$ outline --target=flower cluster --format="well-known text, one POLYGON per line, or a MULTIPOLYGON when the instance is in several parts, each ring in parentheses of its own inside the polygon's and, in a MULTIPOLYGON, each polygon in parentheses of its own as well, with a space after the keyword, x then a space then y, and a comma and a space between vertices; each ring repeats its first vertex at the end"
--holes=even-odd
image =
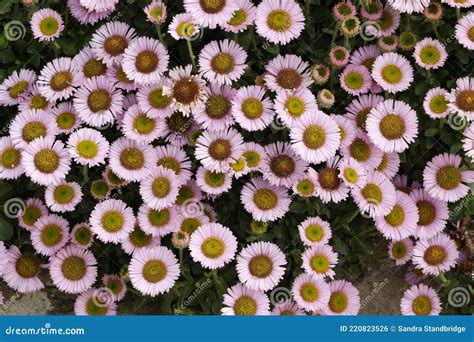
MULTIPOLYGON (((432 315, 441 313, 441 300, 434 289, 420 282, 453 270, 468 257, 449 226, 449 205, 467 198, 474 175, 468 164, 474 153, 474 79, 468 70, 444 87, 434 85, 433 77, 449 63, 447 48, 435 28, 445 9, 453 6, 464 10, 455 27, 455 39, 463 49, 474 50, 474 2, 389 0, 386 4, 375 2, 358 6, 346 0, 332 6, 332 43, 316 61, 285 46, 298 46, 312 8, 294 0, 263 0, 256 4, 249 0, 183 0, 183 13, 174 13, 173 3, 154 0, 142 10, 148 26, 157 29, 157 33, 143 33, 125 20, 111 18, 119 6, 118 0, 68 0, 68 11, 84 26, 96 25, 90 40, 75 56, 49 59, 38 72, 25 68, 13 72, 0 84, 0 105, 16 109, 6 135, 0 138, 0 179, 18 185, 30 181, 37 186, 35 195, 25 200, 16 222, 29 243, 0 243, 0 274, 8 287, 25 294, 45 288, 44 268, 59 291, 77 296, 74 310, 77 315, 114 315, 118 304, 125 297, 127 286, 145 297, 165 296, 181 279, 204 273, 213 278, 219 291, 222 315, 314 314, 355 316, 361 308, 360 293, 345 271, 337 268, 344 257, 332 243, 337 230, 326 210, 348 203, 387 240, 389 257, 398 265, 409 265, 418 276, 401 300, 402 314, 432 315), (464 122, 464 135, 457 148, 422 157, 420 174, 413 173, 407 151, 419 151, 419 138, 425 136, 426 122, 464 122), (293 238, 286 246, 265 235, 274 225, 291 216, 296 202, 312 212, 287 222, 283 230, 293 238), (420 40, 401 22, 412 17, 433 23, 433 32, 420 40), (265 60, 262 74, 254 70, 257 38, 279 51, 265 60), (416 104, 404 95, 414 92, 419 74, 430 79, 432 86, 416 104), (188 60, 177 58, 170 44, 182 41, 187 46, 188 60), (270 294, 283 283, 292 295, 276 303, 270 294), (252 32, 254 47, 238 39, 243 32, 252 32), (113 259, 115 273, 109 273, 100 258, 113 259), (120 250, 119 259, 103 254, 111 246, 120 250), (196 43, 204 35, 207 39, 195 56, 196 43), (79 219, 73 215, 78 208, 88 208, 79 219), (242 215, 229 221, 224 212, 242 215)), ((60 13, 48 7, 35 11, 30 22, 33 38, 45 44, 55 44, 68 28, 60 13)))

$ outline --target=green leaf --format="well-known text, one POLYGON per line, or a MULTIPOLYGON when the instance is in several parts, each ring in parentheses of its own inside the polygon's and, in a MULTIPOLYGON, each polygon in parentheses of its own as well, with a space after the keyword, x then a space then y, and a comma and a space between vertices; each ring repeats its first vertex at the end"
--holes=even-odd
POLYGON ((13 235, 13 229, 12 225, 8 222, 0 218, 0 240, 7 241, 11 239, 13 235))

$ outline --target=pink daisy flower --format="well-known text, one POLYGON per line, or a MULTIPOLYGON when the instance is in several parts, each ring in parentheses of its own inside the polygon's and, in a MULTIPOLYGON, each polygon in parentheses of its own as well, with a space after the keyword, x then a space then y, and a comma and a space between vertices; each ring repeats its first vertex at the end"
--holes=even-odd
POLYGON ((463 135, 464 136, 463 143, 463 148, 467 156, 474 160, 474 123, 471 124, 471 125, 464 130, 463 135))
POLYGON ((373 79, 386 91, 390 93, 395 93, 406 90, 408 89, 413 81, 413 69, 408 60, 403 56, 399 54, 391 52, 383 54, 376 58, 373 65, 372 74, 373 79))
POLYGON ((230 127, 234 122, 234 118, 232 114, 232 102, 237 92, 228 85, 220 85, 213 83, 205 89, 207 99, 204 106, 195 110, 193 114, 195 121, 204 129, 210 131, 221 131, 230 127))
POLYGON ((397 173, 399 169, 400 165, 400 157, 398 153, 388 153, 384 152, 383 155, 382 160, 380 164, 376 169, 376 171, 378 171, 384 174, 387 178, 392 179, 397 173))
POLYGON ((401 311, 402 315, 438 315, 441 311, 441 302, 439 297, 434 289, 423 284, 418 285, 414 285, 407 290, 404 293, 400 303, 401 311))
POLYGON ((311 76, 313 80, 314 80, 316 84, 324 84, 329 80, 330 76, 330 70, 328 66, 320 63, 312 66, 311 71, 311 76))
POLYGON ((331 295, 330 287, 323 279, 319 279, 303 273, 298 276, 293 282, 291 292, 297 304, 302 308, 308 311, 317 312, 327 306, 331 295))
POLYGON ((350 188, 362 188, 366 185, 367 181, 367 171, 356 159, 352 158, 344 158, 338 163, 339 176, 345 184, 350 188))
POLYGON ((165 4, 160 0, 153 0, 148 6, 144 8, 144 12, 147 16, 147 20, 151 23, 160 25, 161 24, 166 20, 167 14, 167 8, 165 4))
POLYGON ((270 184, 278 186, 283 186, 290 188, 293 184, 295 182, 301 179, 308 166, 308 164, 299 157, 290 147, 290 143, 280 142, 275 142, 264 147, 265 153, 266 153, 262 161, 261 168, 264 179, 268 181, 270 184))
POLYGON ((136 105, 132 105, 125 113, 121 126, 122 131, 127 138, 144 144, 148 144, 159 138, 164 136, 165 128, 165 124, 164 119, 159 117, 155 118, 151 118, 136 105))
POLYGON ((218 269, 223 267, 234 259, 237 248, 237 240, 229 228, 217 223, 209 223, 201 226, 190 236, 189 246, 190 254, 194 261, 200 263, 204 268, 213 269, 218 269))
POLYGON ((245 159, 246 166, 249 171, 260 171, 264 157, 266 152, 262 146, 254 142, 246 142, 243 146, 243 150, 242 154, 245 159))
POLYGON ((383 158, 383 152, 374 145, 370 140, 366 133, 359 129, 355 138, 350 144, 346 145, 342 145, 342 153, 345 158, 352 158, 359 162, 367 171, 373 170, 377 168, 381 163, 383 158))
POLYGON ((456 84, 456 88, 451 91, 447 98, 449 102, 449 106, 453 112, 465 118, 469 121, 474 121, 474 77, 465 77, 457 79, 456 84))
POLYGON ((361 6, 360 11, 361 17, 369 21, 375 21, 379 20, 382 16, 383 12, 383 9, 382 4, 376 2, 372 2, 367 6, 361 6))
POLYGON ((339 127, 341 138, 340 146, 347 145, 353 142, 356 136, 357 131, 357 127, 355 121, 351 120, 348 115, 338 115, 334 114, 329 116, 336 122, 339 127))
POLYGON ((117 305, 114 300, 113 296, 107 291, 103 291, 103 289, 90 288, 86 291, 80 294, 76 299, 74 306, 74 314, 77 316, 116 316, 117 305))
POLYGON ((353 5, 351 1, 340 1, 333 7, 332 11, 335 17, 339 20, 343 20, 350 16, 355 16, 357 13, 356 7, 353 5))
POLYGON ((256 6, 249 0, 235 0, 235 4, 237 5, 237 9, 233 13, 231 19, 224 23, 219 25, 227 32, 237 33, 242 32, 248 28, 249 26, 254 24, 256 13, 256 6))
POLYGON ((71 241, 75 246, 83 249, 87 249, 92 246, 93 241, 94 242, 93 238, 93 234, 88 223, 77 223, 73 228, 70 234, 71 241))
POLYGON ((285 45, 289 43, 290 41, 299 37, 304 28, 305 20, 303 12, 298 3, 294 0, 288 0, 284 1, 280 0, 264 0, 257 6, 255 23, 257 33, 264 38, 275 44, 285 45))
POLYGON ((156 247, 160 245, 160 238, 147 233, 143 231, 140 227, 136 225, 133 230, 129 233, 127 237, 121 241, 121 247, 127 254, 132 255, 140 250, 152 248, 156 247))
POLYGON ((356 124, 358 128, 365 130, 366 122, 367 117, 371 110, 377 106, 380 103, 384 101, 384 97, 379 95, 369 94, 364 94, 352 100, 348 107, 346 107, 347 117, 353 120, 356 124))
POLYGON ((159 237, 164 236, 175 231, 179 229, 178 222, 179 221, 178 216, 177 207, 175 206, 170 207, 159 210, 153 209, 149 207, 145 204, 142 204, 139 209, 137 216, 137 220, 140 227, 144 232, 153 236, 159 237))
POLYGON ((444 65, 448 56, 446 50, 444 46, 440 41, 427 37, 417 43, 414 50, 413 55, 415 59, 416 63, 425 69, 438 69, 444 65))
POLYGON ((290 128, 294 125, 294 122, 299 120, 300 118, 315 112, 318 110, 317 101, 315 97, 309 89, 303 88, 295 91, 281 91, 277 92, 274 102, 274 109, 278 117, 284 124, 290 128))
POLYGON ((83 195, 81 188, 79 184, 75 182, 70 182, 62 181, 59 183, 54 185, 50 185, 46 187, 45 194, 45 200, 47 205, 52 211, 57 212, 67 212, 74 211, 76 207, 81 201, 83 195))
POLYGON ((437 276, 442 272, 446 272, 453 268, 456 265, 459 254, 455 241, 449 238, 449 236, 443 233, 440 233, 428 239, 419 239, 414 248, 412 261, 414 265, 421 269, 424 274, 433 275, 437 276))
POLYGON ((110 10, 115 8, 118 2, 118 0, 80 0, 81 5, 83 6, 90 11, 102 12, 105 11, 110 10))
POLYGON ((90 43, 90 45, 97 57, 109 66, 116 64, 120 64, 123 54, 136 35, 135 30, 125 23, 118 21, 112 21, 105 24, 98 28, 96 32, 92 36, 90 43))
POLYGON ((317 174, 312 168, 308 168, 308 169, 299 180, 292 185, 292 189, 294 194, 304 198, 307 198, 316 196, 316 192, 317 174))
POLYGON ((355 65, 364 66, 370 71, 372 68, 373 63, 377 57, 381 54, 381 52, 378 46, 374 44, 369 45, 365 45, 359 48, 352 52, 350 58, 349 63, 355 65))
POLYGON ((383 151, 388 153, 395 152, 402 152, 407 149, 410 143, 414 142, 418 134, 418 121, 416 113, 409 105, 402 101, 390 100, 385 100, 372 109, 367 117, 366 124, 368 135, 372 142, 383 151))
POLYGON ((298 226, 299 235, 304 244, 309 247, 316 246, 322 244, 327 244, 332 235, 332 231, 329 223, 323 220, 319 217, 309 217, 298 226))
POLYGON ((329 52, 329 56, 330 62, 334 67, 339 68, 345 67, 348 63, 349 62, 350 54, 348 50, 345 47, 341 46, 334 46, 329 52))
POLYGON ((9 136, 0 137, 0 179, 16 179, 20 177, 25 171, 21 163, 22 156, 21 149, 15 146, 12 140, 9 136))
POLYGON ((419 218, 417 208, 412 198, 408 195, 400 191, 396 191, 396 201, 394 206, 390 213, 384 216, 379 216, 375 218, 375 223, 377 230, 379 230, 385 238, 396 241, 405 239, 410 236, 414 236, 419 218))
POLYGON ((228 130, 215 132, 205 131, 200 135, 196 142, 195 156, 202 164, 206 168, 211 171, 222 172, 229 170, 229 164, 240 158, 242 154, 243 144, 243 138, 239 132, 233 128, 229 128, 228 130))
POLYGON ((89 128, 81 128, 70 134, 69 138, 67 142, 68 151, 73 160, 81 165, 86 165, 90 167, 104 163, 109 151, 109 143, 99 131, 89 128))
POLYGON ((199 35, 201 31, 201 28, 197 21, 193 15, 189 13, 181 13, 175 15, 170 23, 168 28, 168 32, 174 39, 179 40, 183 39, 188 40, 193 39, 199 35))
POLYGON ((124 138, 119 138, 110 146, 109 161, 109 165, 114 173, 121 178, 130 181, 140 181, 147 178, 153 168, 156 164, 156 155, 151 145, 140 144, 135 141, 124 138))
POLYGON ((424 187, 428 194, 435 198, 445 202, 454 202, 466 196, 469 192, 469 186, 467 184, 474 182, 474 171, 463 171, 459 168, 462 161, 461 157, 455 154, 442 153, 436 156, 430 161, 427 164, 423 172, 423 180, 424 187))
POLYGON ((172 98, 164 93, 163 87, 170 81, 166 77, 162 77, 154 83, 140 86, 137 93, 137 101, 140 108, 143 111, 151 118, 163 117, 161 118, 169 117, 174 111, 172 104, 172 98))
POLYGON ((15 105, 19 104, 29 92, 31 88, 35 83, 36 79, 36 75, 35 72, 28 69, 20 69, 20 71, 15 71, 4 80, 0 85, 0 105, 4 106, 8 106, 15 105))
POLYGON ((345 91, 351 95, 356 96, 367 92, 370 88, 372 84, 372 79, 368 69, 362 65, 354 65, 350 64, 342 72, 339 77, 339 81, 341 86, 345 91))
POLYGON ((397 266, 400 266, 405 264, 412 258, 413 254, 413 248, 414 246, 412 241, 409 237, 405 239, 399 241, 393 240, 389 243, 388 250, 389 257, 394 260, 397 266))
POLYGON ((127 286, 125 281, 121 276, 113 274, 106 274, 101 278, 102 283, 105 287, 111 291, 114 297, 114 301, 118 302, 122 300, 124 298, 127 291, 127 286))
POLYGON ((264 78, 266 86, 271 90, 276 91, 274 92, 297 90, 304 88, 308 88, 312 83, 311 74, 308 63, 304 61, 301 57, 293 54, 288 54, 283 56, 279 55, 270 61, 266 66, 266 72, 264 78))
POLYGON ((289 299, 285 300, 281 300, 275 304, 273 309, 271 313, 271 315, 276 316, 294 316, 305 315, 305 312, 301 309, 299 305, 291 300, 292 299, 289 299))
POLYGON ((437 87, 429 90, 426 94, 423 102, 423 106, 425 113, 429 116, 434 119, 439 119, 447 117, 451 111, 448 105, 449 103, 448 96, 449 92, 443 88, 437 87))
POLYGON ((182 184, 190 179, 192 175, 191 168, 191 162, 185 151, 183 149, 170 145, 164 146, 158 146, 154 149, 156 154, 157 166, 161 166, 167 169, 172 170, 178 177, 178 179, 182 184))
POLYGON ((275 287, 280 281, 282 279, 285 272, 285 267, 287 263, 285 256, 278 246, 269 242, 255 242, 245 247, 237 257, 237 262, 236 269, 238 273, 239 280, 247 287, 253 290, 267 291, 275 287))
POLYGON ((359 188, 352 189, 352 195, 359 208, 362 212, 366 212, 369 216, 374 218, 387 215, 392 211, 396 203, 396 191, 394 186, 386 176, 379 172, 375 171, 369 171, 367 175, 367 183, 363 188, 357 189, 359 188))
POLYGON ((74 107, 79 114, 79 116, 83 122, 95 127, 101 128, 105 125, 113 123, 116 116, 122 112, 122 108, 123 96, 119 90, 114 87, 106 76, 101 76, 88 79, 86 79, 82 86, 79 88, 73 101, 74 107))
POLYGON ((411 0, 389 0, 388 3, 393 8, 401 13, 409 13, 407 14, 416 13, 420 13, 429 5, 430 1, 428 0, 415 1, 411 0))
POLYGON ((81 122, 77 112, 74 108, 72 102, 61 102, 52 108, 52 113, 55 117, 55 121, 58 129, 58 133, 71 133, 80 126, 81 122))
POLYGON ((39 90, 36 84, 30 88, 29 94, 24 97, 18 106, 18 110, 21 112, 25 111, 32 110, 44 111, 49 112, 53 106, 53 102, 47 100, 45 96, 43 96, 39 90))
POLYGON ((459 19, 458 23, 456 24, 455 31, 456 38, 461 45, 470 50, 474 50, 474 37, 472 33, 474 30, 474 13, 470 12, 465 15, 459 19))
POLYGON ((39 137, 28 145, 23 152, 21 161, 27 176, 31 178, 32 181, 41 185, 46 185, 56 184, 65 178, 70 169, 70 157, 61 141, 55 141, 53 137, 39 137))
POLYGON ((134 288, 141 293, 153 297, 168 292, 173 286, 180 274, 179 264, 174 254, 166 247, 159 246, 152 249, 145 249, 137 251, 132 257, 128 269, 130 280, 134 288))
POLYGON ((135 224, 135 217, 132 209, 128 207, 122 200, 109 199, 97 204, 91 212, 89 221, 90 223, 92 232, 97 235, 98 239, 104 242, 116 244, 124 240, 134 228, 135 224))
POLYGON ((207 170, 203 167, 199 167, 196 174, 196 182, 201 189, 208 194, 215 196, 217 196, 228 191, 231 187, 232 183, 232 174, 228 172, 216 172, 207 170))
POLYGON ((315 189, 316 195, 321 199, 323 203, 327 203, 332 202, 337 203, 346 199, 348 196, 350 188, 345 185, 340 178, 338 170, 338 165, 340 158, 339 156, 330 158, 326 163, 326 166, 320 169, 315 175, 316 180, 315 189))
POLYGON ((235 1, 217 0, 184 0, 184 7, 186 11, 192 15, 201 26, 213 29, 220 25, 224 24, 232 18, 234 11, 238 9, 235 1))
POLYGON ((32 293, 40 290, 44 288, 44 284, 38 276, 41 270, 42 266, 37 256, 33 254, 26 254, 21 253, 17 246, 13 245, 8 249, 7 262, 4 266, 3 273, 3 279, 9 287, 20 293, 32 293))
POLYGON ((207 79, 210 82, 220 84, 230 84, 235 81, 238 81, 243 74, 247 66, 245 63, 247 58, 247 53, 242 48, 242 47, 232 40, 225 39, 221 41, 213 41, 204 46, 199 55, 199 70, 203 77, 207 79))
POLYGON ((184 67, 179 66, 169 71, 169 77, 170 79, 167 85, 163 87, 164 94, 173 97, 172 104, 173 108, 179 111, 185 116, 189 116, 190 113, 203 106, 205 102, 206 98, 205 88, 206 84, 201 75, 192 75, 192 65, 188 65, 184 67))
POLYGON ((106 64, 102 62, 99 58, 97 58, 94 52, 91 48, 87 46, 80 51, 72 60, 74 66, 74 70, 82 75, 83 78, 89 78, 106 75, 108 69, 106 64))
POLYGON ((67 0, 68 7, 73 17, 77 19, 81 24, 86 25, 93 25, 99 21, 109 16, 113 12, 114 8, 98 12, 99 11, 91 11, 86 8, 81 4, 81 0, 67 0))
POLYGON ((256 221, 274 221, 284 216, 289 209, 291 201, 285 188, 280 186, 275 186, 264 180, 260 177, 255 177, 243 186, 241 193, 241 201, 247 212, 249 212, 256 221))
POLYGON ((265 97, 265 88, 258 86, 249 86, 240 88, 237 93, 232 102, 232 113, 236 122, 243 128, 249 131, 259 131, 265 129, 272 121, 274 116, 271 99, 265 97))
POLYGON ((166 48, 157 40, 146 37, 140 37, 133 40, 125 50, 121 62, 123 69, 126 74, 128 79, 132 80, 140 84, 149 84, 160 78, 163 73, 168 69, 169 56, 166 48))
POLYGON ((339 127, 333 119, 319 110, 311 115, 306 115, 296 122, 292 128, 290 134, 291 142, 293 150, 304 160, 308 162, 317 164, 326 161, 335 155, 340 144, 341 136, 339 127))
POLYGON ((33 13, 30 22, 31 29, 33 33, 33 37, 41 41, 51 41, 59 37, 64 28, 63 21, 59 13, 49 8, 43 8, 33 13))
POLYGON ((21 112, 14 117, 9 127, 9 134, 13 143, 17 148, 24 149, 34 140, 40 137, 47 137, 54 138, 58 133, 58 129, 54 122, 52 115, 47 112, 39 110, 27 110, 21 112))
POLYGON ((359 291, 349 282, 345 280, 336 280, 329 283, 330 291, 331 292, 328 305, 322 308, 322 313, 325 315, 357 315, 361 307, 359 291))
POLYGON ((2 276, 4 272, 6 266, 8 262, 8 250, 5 246, 3 241, 1 241, 0 244, 0 276, 2 276))
POLYGON ((72 245, 70 245, 58 251, 51 259, 50 270, 51 278, 55 286, 62 292, 73 294, 78 294, 90 289, 93 284, 95 283, 97 275, 97 262, 92 252, 72 245))
POLYGON ((331 246, 322 244, 318 244, 306 249, 302 256, 303 263, 302 266, 304 270, 307 274, 312 276, 317 279, 322 279, 326 277, 333 278, 335 274, 334 269, 338 261, 338 254, 334 252, 331 246))
POLYGON ((18 214, 18 225, 23 228, 29 231, 34 230, 35 223, 42 217, 48 215, 48 209, 40 199, 36 198, 29 198, 25 203, 24 209, 21 210, 18 214))
POLYGON ((49 101, 53 102, 59 100, 66 99, 73 95, 79 83, 81 76, 77 73, 74 72, 74 66, 71 58, 62 57, 54 59, 45 65, 41 71, 37 82, 38 88, 42 95, 49 101))
POLYGON ((422 189, 413 189, 410 194, 410 196, 414 201, 417 207, 419 215, 415 237, 422 239, 427 239, 436 235, 445 228, 449 215, 449 211, 447 203, 436 199, 432 197, 422 189))
POLYGON ((223 297, 223 306, 221 310, 222 315, 243 316, 266 315, 270 315, 270 301, 263 291, 252 290, 240 283, 228 288, 227 293, 223 297))
POLYGON ((174 181, 176 177, 175 173, 171 170, 160 166, 158 166, 153 168, 148 176, 140 182, 140 194, 145 204, 154 209, 160 210, 172 206, 175 202, 178 195, 179 189, 182 183, 178 181, 174 181))
POLYGON ((400 23, 401 14, 388 4, 387 3, 383 9, 381 17, 378 21, 379 28, 378 31, 381 36, 389 36, 394 34, 400 23))
POLYGON ((408 267, 408 270, 404 277, 406 282, 411 285, 413 285, 417 284, 426 279, 430 277, 429 276, 423 273, 420 268, 415 268, 411 263, 408 267))

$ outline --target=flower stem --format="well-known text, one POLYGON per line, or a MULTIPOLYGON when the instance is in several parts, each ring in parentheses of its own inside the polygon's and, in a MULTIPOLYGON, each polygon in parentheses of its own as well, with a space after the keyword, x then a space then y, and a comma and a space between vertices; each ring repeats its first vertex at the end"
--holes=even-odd
POLYGON ((193 68, 194 73, 195 72, 197 71, 196 62, 196 58, 193 51, 191 41, 190 39, 186 39, 186 42, 188 49, 189 54, 193 68))
POLYGON ((456 15, 457 19, 459 19, 461 15, 461 9, 458 7, 456 7, 456 15))
POLYGON ((449 286, 449 282, 446 278, 444 272, 440 272, 439 277, 440 281, 441 279, 442 285, 443 287, 447 287, 449 286))
POLYGON ((158 37, 160 41, 163 45, 165 45, 164 40, 163 33, 162 35, 161 29, 161 25, 159 24, 156 25, 157 33, 158 37))
POLYGON ((82 171, 83 179, 82 184, 83 186, 87 183, 89 179, 88 174, 88 169, 87 165, 85 165, 82 167, 82 171))

